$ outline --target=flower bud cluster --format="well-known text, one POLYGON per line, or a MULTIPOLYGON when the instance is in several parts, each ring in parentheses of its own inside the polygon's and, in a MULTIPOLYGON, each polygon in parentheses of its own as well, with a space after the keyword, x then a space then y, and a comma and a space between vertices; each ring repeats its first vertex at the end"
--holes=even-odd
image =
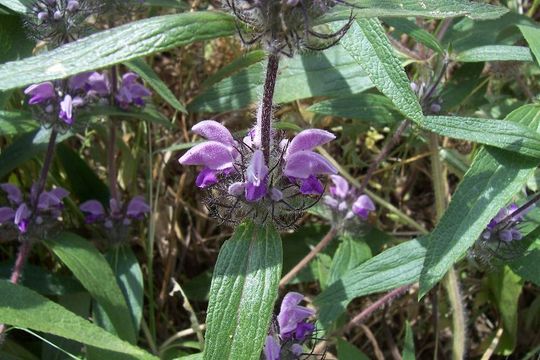
POLYGON ((365 222, 367 221, 370 213, 374 212, 376 208, 373 202, 369 196, 365 194, 358 195, 356 191, 350 187, 348 182, 342 177, 338 175, 330 175, 333 184, 329 189, 331 194, 324 196, 323 202, 331 211, 333 221, 335 226, 339 228, 343 228, 347 229, 358 225, 358 221, 365 222))
MULTIPOLYGON (((77 112, 86 105, 97 102, 107 104, 111 98, 112 90, 111 81, 106 73, 94 72, 87 72, 76 75, 65 81, 46 82, 32 85, 25 89, 24 93, 29 97, 28 104, 33 106, 36 117, 45 127, 54 127, 58 130, 65 129, 73 125, 77 112)), ((146 97, 151 95, 150 91, 137 81, 138 77, 135 73, 129 72, 122 77, 121 85, 114 95, 115 103, 123 109, 127 109, 131 106, 144 106, 146 97)))
POLYGON ((326 0, 224 0, 225 7, 229 8, 239 22, 249 29, 247 33, 239 29, 239 34, 244 44, 249 46, 260 42, 265 50, 273 54, 279 53, 292 57, 295 51, 302 49, 315 50, 323 50, 332 46, 342 38, 350 27, 352 20, 337 32, 331 33, 323 33, 314 29, 315 23, 314 19, 322 15, 331 7, 344 1, 326 0))
POLYGON ((304 349, 303 345, 310 339, 315 330, 315 325, 311 322, 307 320, 314 315, 315 311, 309 308, 299 305, 304 297, 301 293, 289 292, 284 296, 281 306, 280 311, 277 317, 277 326, 272 326, 266 339, 263 351, 265 360, 288 360, 299 359, 304 353, 304 349))
POLYGON ((489 223, 481 236, 483 240, 496 242, 501 241, 508 243, 515 241, 521 240, 523 236, 517 227, 524 219, 525 212, 522 211, 514 216, 511 215, 519 209, 519 208, 514 202, 508 206, 501 209, 495 217, 489 223))
POLYGON ((192 131, 208 140, 192 148, 178 160, 184 165, 199 165, 203 167, 196 180, 197 186, 208 190, 209 194, 207 205, 212 215, 224 222, 236 224, 249 217, 258 223, 264 223, 268 219, 272 219, 279 228, 291 227, 300 215, 318 201, 324 192, 324 186, 321 180, 321 175, 334 174, 338 171, 323 157, 312 150, 316 147, 325 144, 334 139, 334 135, 324 130, 316 129, 305 130, 296 135, 292 140, 281 139, 282 134, 274 130, 267 160, 261 145, 261 133, 260 126, 256 126, 242 139, 235 139, 228 129, 216 121, 206 120, 193 126, 192 131))
POLYGON ((109 208, 105 209, 103 205, 98 200, 89 200, 80 205, 80 210, 85 214, 85 222, 88 224, 97 224, 102 226, 105 230, 106 235, 112 242, 119 243, 126 239, 133 221, 141 221, 150 211, 150 207, 141 196, 136 196, 129 201, 125 206, 115 199, 110 199, 109 204, 109 208))
POLYGON ((0 189, 6 194, 9 206, 0 207, 0 224, 2 227, 6 226, 11 229, 16 229, 21 236, 30 239, 42 239, 46 233, 55 226, 59 218, 64 207, 63 202, 64 198, 68 196, 69 192, 62 188, 58 187, 50 191, 44 191, 37 195, 36 184, 32 188, 30 198, 26 202, 21 191, 18 187, 10 183, 0 184, 0 189))

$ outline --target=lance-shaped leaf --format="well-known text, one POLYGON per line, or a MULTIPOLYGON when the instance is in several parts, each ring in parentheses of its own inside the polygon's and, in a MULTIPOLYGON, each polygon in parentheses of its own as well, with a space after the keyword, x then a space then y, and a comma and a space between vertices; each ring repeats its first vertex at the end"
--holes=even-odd
POLYGON ((29 329, 59 336, 93 346, 128 355, 134 359, 158 359, 143 350, 128 343, 69 311, 35 292, 20 285, 15 285, 5 280, 0 280, 0 318, 0 322, 10 325, 29 329))
POLYGON ((123 62, 175 47, 184 45, 197 41, 232 35, 235 31, 234 19, 225 13, 217 12, 190 12, 186 13, 160 16, 141 20, 100 32, 45 53, 19 61, 10 62, 0 65, 0 91, 49 80, 62 78, 82 72, 100 68, 123 62))
MULTIPOLYGON (((421 123, 423 119, 423 115, 421 106, 416 95, 411 88, 409 80, 405 72, 396 56, 383 28, 378 19, 374 18, 367 19, 358 19, 351 27, 340 43, 356 61, 368 76, 375 86, 393 102, 399 111, 407 117, 416 122, 421 123)), ((336 23, 331 25, 332 29, 337 31, 345 23, 336 23)))
MULTIPOLYGON (((478 238, 489 222, 502 207, 506 206, 533 173, 540 160, 493 148, 484 148, 477 155, 469 170, 453 196, 448 208, 434 231, 429 235, 428 247, 420 279, 420 296, 425 295, 445 274, 452 265, 459 260, 478 238)), ((540 128, 540 105, 527 105, 517 109, 507 116, 507 121, 514 121, 530 128, 535 134, 540 128)))
POLYGON ((88 291, 95 300, 103 307, 112 323, 118 335, 122 338, 130 342, 135 343, 136 339, 136 332, 132 315, 127 302, 119 286, 115 276, 105 257, 88 241, 74 234, 68 233, 61 233, 60 235, 52 239, 45 241, 47 245, 73 273, 75 276, 88 291))
POLYGON ((532 62, 533 60, 531 52, 529 48, 521 46, 499 45, 488 45, 469 49, 453 56, 456 61, 461 62, 475 62, 498 61, 517 61, 532 62))
POLYGON ((521 25, 520 24, 519 28, 527 41, 529 45, 531 50, 536 58, 536 62, 540 65, 540 29, 531 26, 521 25))
POLYGON ((28 113, 23 112, 1 111, 0 109, 0 136, 15 135, 26 132, 36 129, 39 125, 36 121, 32 119, 32 115, 28 113))
POLYGON ((213 275, 208 309, 206 338, 204 354, 204 359, 238 360, 251 359, 255 360, 259 359, 270 321, 278 291, 278 287, 282 268, 282 248, 280 236, 271 224, 259 225, 248 221, 238 226, 230 240, 226 241, 221 249, 213 275))

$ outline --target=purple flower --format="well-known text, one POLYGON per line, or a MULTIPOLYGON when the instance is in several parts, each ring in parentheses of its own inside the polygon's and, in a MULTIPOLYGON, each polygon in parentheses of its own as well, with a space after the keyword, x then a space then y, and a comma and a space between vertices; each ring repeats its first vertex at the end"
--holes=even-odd
POLYGON ((89 224, 96 222, 102 221, 106 215, 105 210, 103 206, 99 201, 95 200, 89 200, 80 205, 80 209, 85 215, 85 222, 89 224))
POLYGON ((142 196, 136 196, 129 202, 127 207, 126 214, 127 217, 132 219, 141 220, 144 216, 150 212, 150 208, 148 204, 144 200, 142 196))
POLYGON ((269 335, 268 335, 266 339, 264 347, 264 351, 265 359, 268 360, 280 360, 280 354, 281 348, 278 342, 273 336, 269 335))
POLYGON ((264 197, 268 193, 267 187, 267 183, 266 178, 268 174, 268 168, 265 163, 264 158, 263 152, 260 150, 256 150, 254 153, 246 172, 247 179, 246 183, 245 192, 246 200, 252 202, 257 201, 264 197))
POLYGON ((41 83, 32 85, 25 89, 24 94, 31 96, 28 102, 31 105, 40 104, 52 99, 56 98, 56 93, 53 84, 50 82, 41 83))
POLYGON ((523 236, 516 226, 524 220, 524 215, 531 210, 531 207, 520 212, 514 216, 510 216, 514 213, 518 211, 519 208, 514 202, 508 206, 501 209, 493 219, 491 220, 482 234, 482 238, 486 240, 494 239, 498 239, 504 242, 509 243, 516 240, 521 240, 523 236))
POLYGON ((87 224, 102 223, 106 228, 111 229, 121 226, 129 226, 133 220, 141 221, 150 211, 150 207, 141 196, 135 196, 130 201, 125 208, 115 199, 110 199, 109 204, 109 208, 107 211, 100 202, 96 200, 89 200, 80 205, 80 210, 85 214, 85 221, 87 224))
POLYGON ((68 94, 64 96, 64 100, 60 102, 60 107, 59 118, 63 120, 66 124, 71 125, 73 122, 73 102, 72 97, 68 94))
MULTIPOLYGON (((285 295, 281 305, 280 311, 277 317, 280 331, 280 335, 283 340, 295 338, 296 332, 299 327, 302 327, 306 320, 311 316, 315 314, 313 310, 298 304, 305 298, 302 294, 294 292, 290 292, 285 295)), ((302 336, 306 334, 304 331, 301 331, 302 336)), ((304 339, 296 339, 300 341, 304 339)))
POLYGON ((364 195, 359 196, 355 202, 353 203, 352 208, 353 213, 358 216, 364 220, 367 220, 368 217, 370 212, 372 212, 376 210, 375 206, 372 200, 368 196, 364 194, 364 195))
POLYGON ((330 188, 330 195, 325 196, 324 199, 325 204, 340 214, 341 218, 346 220, 356 216, 365 221, 368 219, 369 213, 374 212, 376 209, 375 205, 369 196, 363 194, 358 197, 353 188, 352 190, 347 181, 342 177, 338 175, 330 175, 333 184, 330 188))
POLYGON ((151 96, 152 94, 148 89, 141 84, 136 81, 140 78, 134 72, 129 72, 124 74, 122 78, 122 83, 120 87, 118 92, 115 97, 120 107, 126 109, 133 104, 139 106, 145 106, 144 98, 151 96))

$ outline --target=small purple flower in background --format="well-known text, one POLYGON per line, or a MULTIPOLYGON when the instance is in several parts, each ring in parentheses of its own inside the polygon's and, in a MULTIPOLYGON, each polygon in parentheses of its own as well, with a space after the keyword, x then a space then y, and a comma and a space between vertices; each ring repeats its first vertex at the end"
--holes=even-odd
POLYGON ((129 72, 124 74, 122 78, 122 82, 118 92, 115 97, 116 101, 121 108, 126 109, 131 105, 135 105, 141 107, 145 105, 145 99, 153 94, 145 87, 137 81, 140 78, 134 72, 129 72))
POLYGON ((375 211, 376 208, 372 200, 365 194, 358 196, 354 189, 351 189, 348 182, 342 177, 338 175, 331 175, 330 177, 333 183, 330 187, 330 195, 325 195, 323 202, 333 211, 335 219, 342 221, 357 218, 363 221, 367 221, 370 213, 375 211))
POLYGON ((150 211, 150 207, 141 196, 135 196, 125 206, 114 199, 110 199, 109 204, 109 208, 105 209, 101 202, 94 200, 90 200, 85 202, 80 205, 80 209, 85 216, 85 222, 88 224, 99 224, 103 226, 106 231, 107 236, 114 242, 122 242, 128 234, 129 226, 135 221, 141 221, 150 211))
POLYGON ((516 240, 521 240, 523 236, 520 231, 516 227, 524 220, 524 216, 531 208, 521 212, 515 216, 510 216, 520 208, 515 204, 513 203, 508 206, 501 209, 498 213, 490 222, 482 234, 482 238, 485 240, 500 240, 506 243, 509 243, 516 240))
POLYGON ((268 163, 261 148, 260 133, 257 126, 250 130, 243 139, 235 139, 226 127, 214 120, 205 120, 193 126, 192 131, 208 140, 189 149, 178 161, 183 165, 196 165, 202 167, 195 182, 197 186, 208 190, 210 195, 207 205, 212 215, 223 221, 235 224, 242 221, 245 217, 250 217, 260 224, 271 218, 280 228, 289 227, 306 209, 315 204, 324 192, 324 187, 320 176, 337 173, 336 168, 323 157, 313 151, 315 147, 326 144, 336 137, 332 134, 323 130, 314 129, 302 131, 291 140, 281 138, 282 133, 273 131, 273 140, 270 146, 268 163), (309 201, 311 195, 316 197, 314 201, 309 201))
POLYGON ((58 187, 50 191, 44 191, 37 196, 35 186, 33 187, 29 201, 25 202, 22 193, 18 187, 9 183, 0 184, 0 188, 6 195, 10 206, 0 207, 0 225, 15 226, 21 235, 25 235, 30 232, 32 224, 40 225, 44 231, 53 226, 54 222, 58 220, 64 207, 63 200, 70 194, 65 189, 58 187))
POLYGON ((302 294, 294 292, 288 292, 282 300, 280 311, 277 317, 277 327, 271 327, 269 334, 266 339, 263 351, 266 360, 298 359, 303 353, 303 346, 311 337, 315 331, 315 325, 307 319, 315 315, 315 311, 304 306, 299 305, 304 298, 302 294))

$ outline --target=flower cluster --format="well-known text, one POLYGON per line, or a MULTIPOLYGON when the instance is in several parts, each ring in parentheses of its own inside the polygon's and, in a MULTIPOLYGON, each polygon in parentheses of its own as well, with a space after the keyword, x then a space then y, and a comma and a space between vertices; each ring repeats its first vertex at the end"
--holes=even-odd
POLYGON ((193 126, 192 131, 208 140, 192 148, 178 160, 184 165, 199 165, 203 167, 196 180, 196 186, 210 190, 208 206, 212 214, 223 221, 237 223, 249 216, 259 223, 264 223, 270 216, 278 226, 284 228, 293 224, 301 213, 317 202, 324 192, 324 186, 320 179, 321 175, 337 173, 336 168, 323 157, 312 150, 316 147, 325 144, 334 139, 334 135, 326 131, 317 129, 303 130, 291 140, 286 139, 280 140, 280 133, 274 132, 266 160, 261 144, 260 126, 256 126, 241 140, 235 139, 226 127, 213 120, 205 120, 193 126), (316 199, 306 204, 311 195, 315 195, 316 199))
POLYGON ((248 27, 250 38, 238 27, 240 37, 244 44, 248 46, 260 42, 267 51, 274 54, 280 53, 292 57, 295 51, 300 49, 317 50, 323 50, 332 46, 344 36, 352 23, 352 17, 346 25, 334 33, 320 33, 314 29, 314 19, 322 15, 331 7, 337 4, 347 4, 343 0, 315 0, 311 1, 295 0, 224 0, 225 6, 230 9, 238 21, 248 27))
POLYGON ((315 314, 312 309, 299 305, 304 297, 301 293, 290 292, 285 295, 281 305, 280 311, 277 317, 277 325, 278 329, 271 328, 269 334, 266 339, 263 351, 266 360, 298 359, 304 353, 303 344, 311 337, 315 330, 315 325, 307 320, 315 314))
POLYGON ((56 224, 53 224, 60 218, 63 207, 63 200, 70 193, 62 188, 58 187, 50 191, 43 191, 38 196, 35 184, 32 188, 29 201, 25 203, 21 190, 15 185, 8 183, 0 184, 0 188, 6 195, 10 206, 0 207, 0 224, 15 228, 22 236, 42 237, 36 233, 39 231, 41 235, 56 224), (31 225, 38 225, 34 227, 31 225))
POLYGON ((514 216, 512 214, 516 212, 519 208, 514 202, 508 206, 501 209, 495 217, 491 220, 482 234, 482 238, 487 241, 502 241, 506 243, 509 243, 516 240, 521 240, 523 236, 516 226, 524 220, 525 211, 520 212, 514 216))
MULTIPOLYGON (((38 119, 46 126, 51 126, 61 129, 73 125, 77 110, 88 104, 96 102, 108 103, 112 92, 111 82, 106 73, 94 72, 86 72, 74 76, 65 81, 46 82, 32 85, 25 89, 24 93, 29 97, 28 104, 32 105, 38 119)), ((134 73, 129 72, 124 74, 119 88, 114 95, 115 103, 123 109, 128 109, 131 105, 138 106, 144 106, 146 97, 150 96, 151 92, 137 81, 139 76, 134 73)))
POLYGON ((375 205, 368 195, 363 194, 359 195, 352 189, 344 178, 338 175, 330 175, 333 184, 330 188, 330 195, 326 195, 323 200, 326 205, 331 209, 334 220, 342 225, 354 219, 359 219, 363 221, 367 221, 370 213, 375 211, 375 205))
POLYGON ((150 207, 141 196, 136 196, 129 201, 125 206, 115 199, 110 199, 107 211, 102 204, 96 200, 89 200, 80 205, 80 210, 85 214, 85 222, 88 224, 100 224, 105 228, 107 236, 113 241, 118 243, 123 241, 129 233, 129 229, 133 221, 139 221, 143 219, 145 215, 150 212, 150 207))

